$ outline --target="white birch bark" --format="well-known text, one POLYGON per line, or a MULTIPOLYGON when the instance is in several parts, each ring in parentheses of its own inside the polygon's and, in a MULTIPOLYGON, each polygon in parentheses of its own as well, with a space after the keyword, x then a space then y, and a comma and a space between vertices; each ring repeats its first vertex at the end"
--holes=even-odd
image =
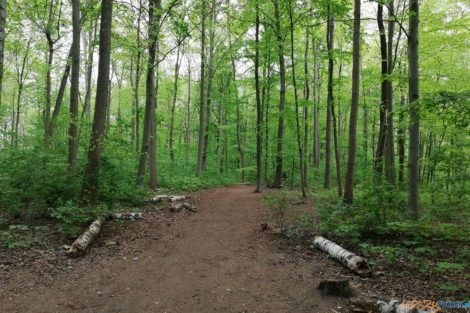
POLYGON ((370 275, 371 271, 367 262, 365 259, 353 253, 346 250, 333 242, 326 239, 321 236, 316 236, 313 243, 318 248, 326 252, 332 257, 339 261, 349 269, 361 276, 366 277, 370 275))

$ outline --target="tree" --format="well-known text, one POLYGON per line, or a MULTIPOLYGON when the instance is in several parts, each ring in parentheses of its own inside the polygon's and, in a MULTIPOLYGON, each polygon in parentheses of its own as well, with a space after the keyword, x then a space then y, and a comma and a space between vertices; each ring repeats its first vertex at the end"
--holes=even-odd
POLYGON ((353 40, 353 57, 352 80, 351 106, 349 126, 349 135, 348 156, 345 189, 343 201, 348 204, 352 204, 354 197, 354 181, 356 157, 357 124, 358 115, 359 99, 360 71, 360 60, 361 54, 360 50, 361 12, 361 0, 355 0, 354 5, 354 17, 353 40))
POLYGON ((419 26, 419 7, 418 0, 410 0, 409 5, 409 21, 408 44, 408 80, 409 88, 408 92, 409 110, 409 135, 408 158, 408 208, 416 219, 419 215, 419 203, 418 199, 419 195, 418 185, 419 181, 419 150, 420 136, 419 132, 420 126, 419 79, 419 54, 418 50, 419 26))
POLYGON ((330 189, 331 167, 331 136, 332 116, 332 112, 331 110, 334 104, 333 101, 333 70, 334 62, 333 58, 334 36, 334 17, 330 10, 330 5, 328 5, 327 30, 326 40, 327 44, 328 54, 328 75, 327 98, 327 104, 326 127, 325 159, 324 188, 330 189))
POLYGON ((68 161, 69 169, 71 172, 75 170, 77 160, 78 146, 78 122, 79 100, 79 90, 80 68, 80 38, 81 34, 80 17, 80 0, 72 0, 73 37, 72 48, 71 47, 72 55, 71 82, 70 95, 71 93, 70 106, 69 142, 68 147, 68 161))
POLYGON ((198 145, 197 164, 196 175, 200 177, 204 169, 204 151, 206 136, 207 125, 206 102, 205 79, 205 65, 206 59, 205 55, 206 43, 206 30, 205 32, 206 24, 205 20, 206 10, 206 0, 201 0, 201 40, 200 63, 200 86, 199 109, 199 136, 198 145))
POLYGON ((149 3, 149 40, 147 65, 146 84, 146 91, 144 119, 144 125, 142 137, 142 142, 137 174, 137 184, 142 187, 144 183, 146 164, 147 166, 147 155, 150 151, 150 136, 154 136, 154 132, 152 132, 152 123, 153 115, 155 115, 156 95, 155 65, 158 37, 158 26, 161 14, 158 10, 160 6, 160 0, 151 0, 149 3))
POLYGON ((292 0, 290 0, 289 3, 290 34, 291 51, 292 76, 292 81, 294 89, 294 99, 295 107, 296 123, 297 141, 299 156, 300 165, 300 169, 302 197, 305 198, 307 197, 306 186, 306 181, 304 163, 304 148, 303 144, 300 124, 299 109, 299 105, 297 85, 295 69, 295 63, 296 65, 294 54, 295 56, 294 45, 294 26, 293 7, 292 0))
POLYGON ((285 128, 284 123, 284 115, 286 99, 286 75, 284 53, 284 42, 281 25, 281 19, 278 0, 271 0, 274 6, 275 28, 275 34, 276 34, 279 63, 279 77, 280 81, 279 94, 279 117, 278 122, 277 143, 276 160, 275 177, 273 187, 277 188, 281 188, 283 184, 283 145, 285 128))
POLYGON ((109 77, 110 71, 111 47, 112 12, 113 4, 113 0, 103 0, 101 7, 101 20, 99 40, 99 58, 96 99, 92 130, 88 152, 87 163, 84 174, 83 183, 80 196, 80 201, 81 205, 89 205, 95 203, 98 190, 99 173, 101 157, 105 136, 106 117, 109 101, 109 93, 108 93, 110 82, 109 77))
POLYGON ((6 15, 6 0, 0 0, 0 109, 2 105, 2 99, 4 68, 4 57, 5 37, 6 15))
POLYGON ((259 45, 260 21, 259 12, 259 4, 257 0, 255 6, 256 14, 255 47, 255 81, 256 103, 256 112, 257 116, 256 123, 256 138, 257 142, 256 149, 256 187, 255 192, 261 192, 262 178, 262 136, 263 116, 261 98, 260 88, 259 69, 260 50, 259 45))

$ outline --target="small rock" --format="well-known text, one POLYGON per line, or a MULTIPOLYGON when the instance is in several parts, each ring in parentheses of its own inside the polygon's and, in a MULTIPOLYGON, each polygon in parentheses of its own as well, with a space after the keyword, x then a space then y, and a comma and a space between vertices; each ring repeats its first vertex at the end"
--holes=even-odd
POLYGON ((135 257, 131 260, 135 261, 138 261, 138 257, 135 257))

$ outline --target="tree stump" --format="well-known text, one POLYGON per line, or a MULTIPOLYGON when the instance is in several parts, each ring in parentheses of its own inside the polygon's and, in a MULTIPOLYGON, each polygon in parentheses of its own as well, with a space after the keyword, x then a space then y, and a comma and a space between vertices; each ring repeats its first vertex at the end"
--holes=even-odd
POLYGON ((349 284, 349 279, 342 277, 336 277, 327 279, 321 281, 317 288, 323 296, 324 295, 342 297, 350 297, 352 294, 352 290, 349 284))

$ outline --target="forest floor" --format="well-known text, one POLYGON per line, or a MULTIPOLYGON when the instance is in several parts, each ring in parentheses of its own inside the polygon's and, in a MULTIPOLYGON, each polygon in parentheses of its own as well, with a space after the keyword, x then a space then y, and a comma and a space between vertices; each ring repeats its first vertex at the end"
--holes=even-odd
MULTIPOLYGON (((169 214, 149 208, 143 220, 132 222, 108 222, 85 257, 77 259, 69 259, 64 255, 46 251, 24 250, 23 254, 10 255, 10 266, 3 265, 0 269, 0 312, 10 313, 99 312, 165 312, 169 313, 238 312, 330 312, 341 310, 345 305, 345 300, 321 297, 316 287, 320 280, 318 273, 325 271, 323 263, 312 262, 312 254, 305 249, 291 247, 280 237, 261 231, 260 224, 266 221, 266 215, 270 212, 262 205, 263 194, 254 194, 252 186, 241 185, 232 187, 219 188, 191 194, 191 203, 200 208, 197 213, 173 213, 169 214)), ((332 261, 322 257, 323 260, 338 268, 332 261)))
MULTIPOLYGON (((189 201, 199 209, 196 213, 182 212, 176 213, 151 205, 144 207, 144 219, 136 221, 107 222, 85 257, 72 260, 57 248, 65 243, 60 241, 59 236, 51 236, 42 247, 11 250, 0 248, 0 313, 23 313, 88 312, 92 313, 145 312, 190 313, 221 312, 272 313, 282 312, 301 313, 306 312, 321 313, 348 312, 347 299, 321 296, 316 288, 321 279, 332 276, 346 276, 354 288, 396 298, 419 299, 426 294, 437 300, 438 294, 430 294, 431 287, 428 278, 401 278, 394 272, 372 279, 359 278, 320 251, 314 251, 287 240, 276 232, 262 231, 261 226, 269 220, 270 211, 263 199, 269 191, 262 194, 253 193, 253 186, 238 185, 191 193, 189 201)), ((312 203, 296 204, 301 209, 313 211, 312 203)))

